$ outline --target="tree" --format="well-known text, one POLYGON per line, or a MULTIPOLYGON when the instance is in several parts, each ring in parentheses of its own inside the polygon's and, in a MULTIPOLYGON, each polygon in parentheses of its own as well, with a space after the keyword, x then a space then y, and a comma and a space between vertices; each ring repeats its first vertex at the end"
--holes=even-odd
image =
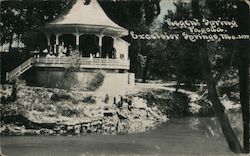
MULTIPOLYGON (((152 23, 157 16, 158 16, 160 12, 160 8, 159 4, 160 0, 146 0, 144 1, 128 1, 130 2, 122 1, 110 2, 100 1, 100 3, 104 10, 110 18, 120 25, 139 34, 145 33, 143 34, 145 34, 150 32, 150 28, 152 23)), ((152 53, 148 40, 133 40, 130 36, 125 38, 126 40, 130 42, 130 51, 131 51, 129 55, 131 62, 131 71, 135 73, 138 78, 141 74, 137 71, 140 67, 140 63, 138 59, 137 59, 139 54, 149 57, 152 53)), ((145 82, 147 78, 147 72, 148 74, 150 60, 147 59, 146 65, 142 73, 142 78, 143 78, 145 82)))
MULTIPOLYGON (((26 45, 27 51, 37 48, 39 43, 39 39, 41 39, 41 33, 39 33, 39 28, 43 25, 49 21, 53 19, 59 14, 60 14, 65 7, 70 4, 70 0, 47 1, 36 1, 25 0, 21 1, 2 1, 0 6, 1 12, 1 41, 1 45, 7 42, 11 45, 13 43, 13 37, 15 33, 20 40, 26 45)), ((11 46, 10 47, 11 52, 11 46)))
MULTIPOLYGON (((200 54, 202 62, 202 66, 204 78, 206 80, 208 89, 209 98, 211 101, 213 105, 216 116, 219 122, 224 135, 226 139, 231 150, 237 153, 241 153, 243 150, 238 140, 233 131, 228 118, 227 114, 225 114, 224 109, 218 97, 218 94, 216 88, 216 84, 215 80, 211 71, 211 67, 208 55, 208 51, 207 46, 204 42, 201 41, 199 42, 200 46, 200 54), (203 47, 207 47, 204 50, 203 47)), ((196 18, 201 19, 202 19, 199 2, 196 0, 192 0, 192 4, 193 14, 196 18)))
MULTIPOLYGON (((239 41, 239 46, 238 50, 239 56, 239 72, 240 92, 240 99, 242 107, 243 124, 244 134, 243 133, 244 139, 243 144, 244 148, 244 152, 248 153, 249 151, 250 153, 250 142, 249 144, 250 136, 249 132, 250 130, 250 119, 249 115, 250 115, 249 109, 250 111, 249 102, 249 62, 249 58, 250 44, 248 40, 241 40, 243 41, 239 41)), ((250 5, 250 1, 245 1, 249 3, 248 4, 244 2, 238 2, 237 7, 238 5, 238 17, 239 29, 238 33, 241 34, 250 34, 250 14, 249 15, 250 5), (248 19, 249 19, 249 20, 245 20, 248 19)))

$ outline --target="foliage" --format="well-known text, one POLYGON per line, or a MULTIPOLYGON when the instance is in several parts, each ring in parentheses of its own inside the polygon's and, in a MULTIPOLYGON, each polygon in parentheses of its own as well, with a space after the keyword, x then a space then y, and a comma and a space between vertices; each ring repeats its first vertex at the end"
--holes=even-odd
POLYGON ((88 97, 84 97, 84 100, 83 98, 82 102, 87 103, 94 104, 96 101, 94 97, 92 96, 86 96, 88 97))
POLYGON ((46 1, 35 1, 25 0, 23 1, 1 1, 1 24, 0 22, 1 30, 1 45, 4 43, 12 43, 13 39, 13 35, 16 34, 18 39, 22 41, 26 46, 27 50, 35 49, 40 46, 41 46, 40 42, 41 38, 44 38, 41 33, 39 33, 40 26, 44 25, 46 22, 50 21, 56 17, 68 4, 69 6, 69 0, 46 1))
POLYGON ((97 73, 96 73, 95 77, 91 79, 91 80, 88 84, 87 89, 91 91, 94 91, 99 88, 102 84, 104 80, 105 76, 103 73, 99 72, 97 73))
POLYGON ((12 87, 12 90, 11 95, 6 97, 2 96, 1 99, 1 104, 4 104, 5 105, 12 102, 16 101, 18 97, 18 93, 23 86, 26 86, 26 82, 23 80, 21 80, 17 78, 14 79, 10 82, 12 87))
POLYGON ((66 117, 70 117, 79 116, 79 114, 81 114, 80 110, 76 108, 72 108, 72 107, 68 105, 64 105, 62 106, 58 106, 57 109, 57 114, 59 114, 66 117))
POLYGON ((197 115, 201 117, 203 117, 214 116, 215 112, 214 113, 214 109, 211 103, 206 100, 203 99, 199 101, 199 104, 201 107, 197 115))
POLYGON ((156 105, 163 113, 169 117, 174 118, 184 117, 190 115, 189 108, 189 99, 185 94, 177 92, 173 92, 161 90, 159 91, 153 91, 142 93, 140 96, 145 99, 146 99, 149 106, 153 106, 156 105))
MULTIPOLYGON (((192 42, 182 39, 177 41, 173 40, 154 40, 150 41, 151 53, 151 58, 150 62, 149 73, 150 77, 155 78, 161 78, 167 80, 175 80, 189 84, 196 83, 204 80, 202 73, 202 63, 200 59, 200 42, 192 42)), ((237 66, 237 52, 236 54, 237 45, 235 41, 229 40, 227 41, 206 43, 206 48, 202 50, 207 50, 209 54, 209 57, 212 63, 212 68, 217 81, 219 80, 222 74, 228 70, 232 66, 237 66)), ((227 1, 223 0, 219 1, 211 0, 203 0, 199 2, 202 12, 202 17, 208 19, 213 20, 217 20, 219 17, 224 20, 229 20, 236 19, 235 0, 231 0, 227 1)), ((168 27, 166 20, 169 19, 178 21, 184 19, 186 20, 196 18, 196 15, 194 15, 192 10, 191 3, 184 1, 180 0, 174 3, 176 7, 176 12, 168 11, 170 12, 166 15, 162 24, 156 22, 156 26, 161 25, 160 29, 157 31, 154 30, 158 28, 151 27, 152 32, 165 33, 177 33, 181 35, 181 33, 186 30, 181 29, 177 29, 173 30, 168 27)), ((235 29, 230 29, 223 27, 230 34, 236 33, 238 31, 235 29)))
POLYGON ((60 92, 54 92, 50 99, 53 101, 59 101, 70 100, 74 99, 70 94, 62 91, 60 92))
MULTIPOLYGON (((196 81, 200 81, 202 79, 201 72, 201 68, 199 56, 194 45, 191 43, 183 39, 177 40, 179 41, 173 40, 151 40, 149 44, 152 50, 149 70, 149 74, 153 77, 160 78, 166 80, 175 80, 189 84, 196 83, 196 81)), ((155 26, 151 28, 152 32, 156 32, 159 34, 165 34, 163 33, 171 34, 173 33, 180 34, 184 31, 176 29, 174 30, 170 29, 166 22, 167 19, 175 20, 190 19, 191 11, 190 5, 187 3, 182 1, 178 1, 175 5, 177 9, 175 13, 171 11, 165 16, 163 23, 160 23, 156 21, 155 26), (161 27, 158 26, 161 25, 161 27)))

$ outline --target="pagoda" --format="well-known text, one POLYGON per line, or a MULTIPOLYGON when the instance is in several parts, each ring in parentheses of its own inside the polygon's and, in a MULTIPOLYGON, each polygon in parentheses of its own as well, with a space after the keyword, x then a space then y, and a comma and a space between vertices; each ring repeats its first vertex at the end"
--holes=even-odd
POLYGON ((45 34, 47 41, 47 47, 42 53, 36 54, 31 58, 12 71, 6 74, 6 79, 9 80, 20 75, 32 67, 35 72, 35 78, 36 84, 49 87, 67 88, 72 86, 72 82, 62 81, 65 77, 65 73, 70 67, 74 80, 74 84, 83 85, 87 84, 95 78, 97 73, 100 72, 105 73, 105 77, 104 82, 114 82, 113 85, 117 82, 117 87, 132 85, 134 82, 134 74, 128 72, 130 67, 130 62, 128 54, 129 47, 129 43, 121 38, 128 35, 128 30, 120 26, 109 18, 96 0, 91 0, 87 5, 85 0, 73 0, 70 5, 65 10, 52 21, 43 26, 40 30, 45 34))

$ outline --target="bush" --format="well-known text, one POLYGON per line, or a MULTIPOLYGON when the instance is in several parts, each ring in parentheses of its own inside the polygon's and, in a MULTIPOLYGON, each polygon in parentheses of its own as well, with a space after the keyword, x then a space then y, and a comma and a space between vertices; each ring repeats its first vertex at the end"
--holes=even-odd
POLYGON ((105 77, 103 73, 99 72, 94 76, 96 77, 92 79, 89 83, 87 87, 87 89, 91 91, 95 91, 97 89, 102 85, 104 78, 105 77))
MULTIPOLYGON (((10 83, 12 86, 12 91, 10 96, 6 97, 1 97, 1 103, 4 104, 8 104, 8 103, 16 101, 18 97, 17 95, 21 87, 22 88, 24 86, 26 86, 26 82, 23 80, 21 80, 17 78, 13 79, 10 83)), ((7 88, 3 88, 4 90, 7 88)))
POLYGON ((59 91, 61 92, 54 92, 50 99, 53 101, 70 100, 74 100, 74 98, 69 94, 65 92, 59 91))
POLYGON ((156 105, 162 112, 163 113, 169 117, 177 118, 182 117, 184 117, 190 115, 189 108, 189 99, 184 93, 166 91, 162 90, 163 91, 152 91, 142 95, 142 98, 146 99, 149 107, 150 106, 156 105))
POLYGON ((88 96, 83 98, 83 102, 86 103, 94 104, 96 101, 93 97, 94 96, 88 96))
POLYGON ((41 112, 45 112, 45 106, 41 105, 42 104, 38 104, 36 105, 35 105, 33 109, 38 111, 41 112))
POLYGON ((208 103, 204 102, 203 103, 201 106, 202 106, 197 115, 200 117, 203 117, 214 116, 214 112, 215 114, 213 106, 208 103))
POLYGON ((72 108, 68 106, 64 105, 65 106, 58 106, 57 109, 57 114, 59 114, 63 116, 68 117, 79 116, 80 115, 80 111, 74 108, 72 108))

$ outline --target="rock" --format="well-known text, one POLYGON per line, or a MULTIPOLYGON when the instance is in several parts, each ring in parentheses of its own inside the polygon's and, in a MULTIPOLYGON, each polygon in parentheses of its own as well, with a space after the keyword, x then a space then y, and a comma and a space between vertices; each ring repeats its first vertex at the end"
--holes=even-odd
POLYGON ((49 134, 51 135, 55 133, 54 132, 53 130, 49 130, 48 133, 49 134))
MULTIPOLYGON (((40 128, 39 134, 60 134, 99 133, 113 134, 122 133, 135 133, 145 131, 162 122, 166 121, 166 116, 159 111, 157 107, 152 108, 147 105, 147 101, 142 98, 136 97, 131 97, 132 103, 130 107, 127 100, 123 100, 122 107, 120 102, 120 109, 116 108, 116 106, 112 104, 114 100, 106 100, 107 104, 104 103, 103 100, 88 94, 75 91, 76 92, 68 92, 64 90, 56 89, 50 89, 35 87, 23 87, 19 93, 19 97, 18 100, 10 104, 11 108, 5 108, 8 109, 15 110, 15 112, 25 114, 23 113, 27 112, 26 118, 36 124, 42 123, 49 126, 47 129, 40 128), (52 102, 51 100, 56 92, 57 97, 52 102), (56 126, 50 126, 46 123, 55 123, 56 126), (41 111, 38 111, 38 107, 41 107, 41 111), (88 97, 83 101, 83 97, 88 97), (64 111, 66 115, 62 116, 64 111)), ((7 133, 21 133, 19 134, 29 133, 38 134, 38 131, 33 129, 29 130, 21 127, 12 125, 7 129, 4 124, 0 131, 4 131, 7 133)))
POLYGON ((117 114, 120 120, 121 119, 122 120, 127 119, 127 117, 122 114, 121 115, 118 111, 117 114))
POLYGON ((140 98, 136 97, 138 98, 134 98, 133 104, 135 105, 132 105, 136 108, 147 108, 147 105, 146 100, 142 99, 144 98, 140 98))
POLYGON ((75 129, 75 134, 79 134, 81 130, 81 125, 77 125, 73 128, 75 129))

